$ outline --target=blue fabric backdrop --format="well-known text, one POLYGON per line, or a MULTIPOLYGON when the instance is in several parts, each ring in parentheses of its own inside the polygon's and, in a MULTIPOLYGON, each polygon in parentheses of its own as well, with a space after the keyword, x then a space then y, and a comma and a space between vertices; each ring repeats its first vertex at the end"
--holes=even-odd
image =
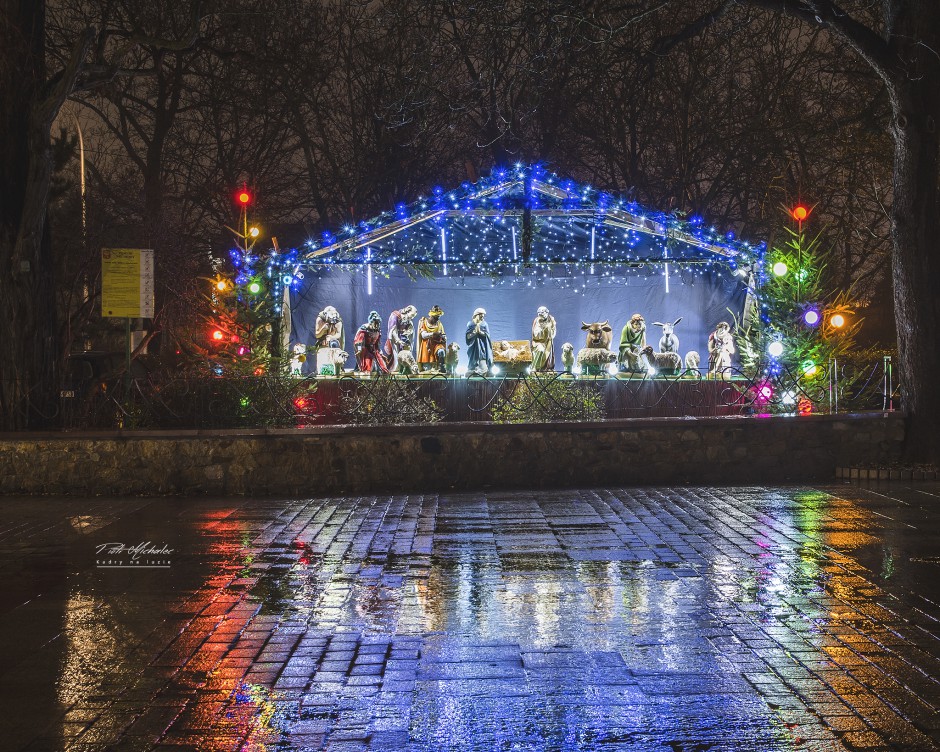
MULTIPOLYGON (((439 276, 434 279, 411 279, 401 268, 394 269, 389 277, 373 275, 372 294, 368 295, 365 269, 353 271, 330 268, 308 271, 298 288, 291 291, 291 343, 313 344, 316 316, 326 305, 333 305, 343 318, 346 350, 352 355, 352 338, 371 310, 379 311, 384 325, 391 311, 413 303, 421 317, 437 304, 446 312, 442 320, 449 340, 461 344, 460 363, 466 365, 465 329, 475 308, 484 307, 493 340, 529 339, 537 307, 545 304, 557 320, 556 368, 560 369, 561 343, 570 342, 579 350, 585 339, 580 323, 609 320, 613 330, 613 350, 617 348, 621 330, 633 313, 641 313, 647 321, 647 340, 657 350, 661 329, 652 322, 682 320, 676 328, 681 356, 694 349, 701 355, 703 368, 707 362, 707 338, 717 322, 742 316, 747 289, 740 279, 718 263, 700 268, 677 270, 670 266, 668 294, 662 266, 617 269, 611 277, 590 274, 586 266, 583 278, 539 281, 524 277, 439 276)), ((346 368, 355 366, 351 358, 346 368)))

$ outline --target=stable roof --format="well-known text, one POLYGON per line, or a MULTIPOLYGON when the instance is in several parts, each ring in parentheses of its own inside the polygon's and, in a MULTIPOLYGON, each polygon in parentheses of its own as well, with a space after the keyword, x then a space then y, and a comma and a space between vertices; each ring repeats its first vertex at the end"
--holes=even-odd
POLYGON ((633 264, 724 261, 733 267, 749 265, 760 249, 706 225, 700 216, 688 218, 645 210, 637 204, 551 174, 540 166, 517 166, 512 169, 496 169, 489 177, 446 192, 440 187, 408 206, 403 204, 369 221, 346 227, 336 236, 326 232, 320 245, 310 241, 301 252, 301 264, 336 264, 450 265, 470 271, 523 262, 538 264, 633 264))

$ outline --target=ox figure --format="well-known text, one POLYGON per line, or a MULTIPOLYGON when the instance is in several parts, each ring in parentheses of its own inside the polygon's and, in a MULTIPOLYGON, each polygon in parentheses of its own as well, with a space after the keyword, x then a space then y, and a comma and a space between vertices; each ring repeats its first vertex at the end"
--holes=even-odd
POLYGON ((609 364, 614 363, 617 357, 609 348, 612 338, 612 328, 608 321, 589 323, 582 322, 582 330, 586 331, 586 346, 579 351, 577 357, 577 362, 583 373, 597 375, 607 368, 609 364))

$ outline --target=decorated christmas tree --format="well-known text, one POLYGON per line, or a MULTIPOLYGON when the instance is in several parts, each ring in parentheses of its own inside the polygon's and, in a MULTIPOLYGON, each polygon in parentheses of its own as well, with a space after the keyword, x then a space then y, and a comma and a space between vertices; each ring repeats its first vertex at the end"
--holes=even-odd
POLYGON ((281 339, 285 287, 293 281, 289 272, 295 252, 279 254, 275 241, 273 249, 262 257, 254 248, 261 232, 255 227, 249 226, 246 212, 253 196, 244 188, 235 195, 240 207, 239 231, 233 231, 236 246, 230 250, 228 262, 217 260, 214 265, 215 276, 209 280, 204 309, 204 341, 198 352, 216 375, 258 376, 286 367, 281 339))
POLYGON ((252 200, 251 194, 244 189, 236 194, 236 202, 240 205, 239 230, 233 230, 235 243, 226 260, 218 259, 213 263, 213 276, 205 278, 205 291, 191 338, 185 344, 189 369, 184 378, 170 383, 161 390, 161 403, 178 421, 185 418, 186 424, 216 427, 243 426, 304 426, 318 421, 317 383, 312 377, 302 377, 290 368, 290 361, 285 355, 285 312, 288 287, 295 283, 297 250, 281 253, 274 238, 264 252, 255 250, 261 232, 248 224, 247 209, 252 200))
POLYGON ((805 400, 816 402, 821 399, 830 369, 852 349, 861 320, 855 313, 857 306, 849 290, 836 290, 827 271, 830 251, 823 248, 820 233, 808 239, 803 226, 810 213, 806 207, 798 206, 789 214, 796 222, 797 228, 785 227, 784 243, 774 245, 757 273, 756 307, 750 320, 736 330, 743 369, 748 375, 777 385, 776 389, 764 387, 764 396, 779 398, 784 406, 799 404, 801 409, 810 409, 805 400))
POLYGON ((270 298, 266 293, 263 277, 252 269, 250 264, 253 259, 250 255, 240 258, 239 250, 232 251, 234 272, 227 275, 220 272, 211 282, 211 291, 208 296, 209 311, 207 323, 209 339, 206 354, 219 375, 262 375, 269 367, 273 315, 270 298))

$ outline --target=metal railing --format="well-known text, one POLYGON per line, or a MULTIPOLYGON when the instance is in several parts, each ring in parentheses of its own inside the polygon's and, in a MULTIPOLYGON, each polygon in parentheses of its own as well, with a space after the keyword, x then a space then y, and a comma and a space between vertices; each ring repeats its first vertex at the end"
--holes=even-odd
POLYGON ((716 379, 693 369, 667 375, 629 373, 574 376, 568 373, 464 378, 436 375, 364 377, 347 373, 337 377, 293 377, 285 375, 238 377, 190 376, 154 377, 132 381, 125 392, 123 384, 61 399, 60 425, 64 429, 217 429, 351 424, 396 425, 415 423, 492 421, 506 423, 609 420, 626 418, 828 413, 894 410, 899 401, 890 356, 863 366, 833 360, 813 373, 783 369, 753 373, 728 368, 716 379))

